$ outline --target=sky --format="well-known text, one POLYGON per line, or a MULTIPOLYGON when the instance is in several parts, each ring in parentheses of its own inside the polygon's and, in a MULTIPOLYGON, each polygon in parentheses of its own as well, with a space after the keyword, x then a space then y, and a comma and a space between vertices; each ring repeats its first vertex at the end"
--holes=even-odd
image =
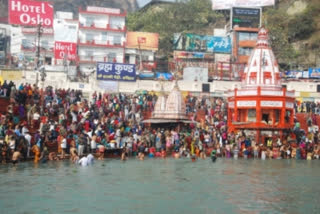
MULTIPOLYGON (((151 1, 152 0, 137 0, 139 7, 143 7, 143 6, 151 1)), ((176 1, 174 0, 164 0, 166 1, 170 1, 168 2, 172 1, 176 1)))
POLYGON ((152 0, 137 0, 139 7, 142 7, 146 4, 152 0))

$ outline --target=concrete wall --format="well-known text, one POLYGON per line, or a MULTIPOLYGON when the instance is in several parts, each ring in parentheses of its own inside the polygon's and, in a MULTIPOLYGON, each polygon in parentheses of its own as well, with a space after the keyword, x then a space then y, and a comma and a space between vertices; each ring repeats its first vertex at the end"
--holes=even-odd
MULTIPOLYGON (((135 82, 113 82, 97 81, 95 74, 91 75, 88 83, 72 82, 67 79, 67 75, 63 72, 52 72, 48 71, 44 84, 40 80, 40 74, 39 77, 39 87, 46 86, 51 86, 55 88, 66 88, 79 89, 89 94, 95 91, 103 92, 107 87, 109 92, 114 92, 133 93, 139 90, 156 91, 160 91, 163 84, 163 89, 168 92, 172 90, 174 82, 163 81, 165 82, 150 80, 138 80, 135 82)), ((320 93, 317 92, 317 87, 320 83, 314 82, 299 82, 295 81, 293 82, 282 83, 286 85, 288 90, 295 90, 295 94, 297 98, 309 98, 320 102, 320 93)), ((240 87, 241 82, 231 81, 214 81, 210 83, 205 83, 210 85, 210 93, 222 94, 229 90, 233 90, 240 87)), ((179 88, 183 91, 198 92, 202 92, 202 82, 186 81, 178 81, 179 88)), ((23 75, 23 79, 13 81, 17 84, 26 83, 32 84, 36 83, 36 72, 32 71, 22 71, 23 75)))

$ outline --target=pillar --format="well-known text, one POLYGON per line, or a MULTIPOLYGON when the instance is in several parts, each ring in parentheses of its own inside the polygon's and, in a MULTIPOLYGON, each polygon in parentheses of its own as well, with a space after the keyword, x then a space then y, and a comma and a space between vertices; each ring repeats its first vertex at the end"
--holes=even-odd
POLYGON ((256 101, 257 102, 256 105, 256 124, 259 126, 261 123, 261 119, 262 115, 261 114, 261 107, 260 98, 261 90, 260 86, 256 89, 258 90, 257 93, 258 95, 256 101))

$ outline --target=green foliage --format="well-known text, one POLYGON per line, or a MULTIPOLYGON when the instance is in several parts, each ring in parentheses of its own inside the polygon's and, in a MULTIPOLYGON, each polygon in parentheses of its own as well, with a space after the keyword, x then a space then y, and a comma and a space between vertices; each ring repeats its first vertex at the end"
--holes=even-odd
POLYGON ((288 31, 289 17, 285 11, 280 9, 273 9, 271 8, 264 12, 264 19, 265 27, 268 29, 269 33, 270 40, 273 51, 275 53, 276 57, 281 64, 295 64, 295 62, 299 54, 293 48, 288 39, 288 31))
POLYGON ((310 9, 308 9, 300 15, 297 15, 289 21, 288 28, 288 32, 289 40, 292 41, 296 41, 305 39, 309 38, 316 28, 316 25, 312 15, 316 10, 313 10, 312 8, 312 14, 310 9))
POLYGON ((215 22, 222 16, 212 11, 211 6, 211 0, 191 0, 185 3, 178 3, 163 5, 160 7, 149 8, 147 11, 139 11, 135 13, 128 14, 127 21, 128 30, 132 31, 155 32, 159 33, 159 52, 167 56, 172 52, 172 41, 174 33, 183 32, 199 33, 203 28, 207 27, 215 22))

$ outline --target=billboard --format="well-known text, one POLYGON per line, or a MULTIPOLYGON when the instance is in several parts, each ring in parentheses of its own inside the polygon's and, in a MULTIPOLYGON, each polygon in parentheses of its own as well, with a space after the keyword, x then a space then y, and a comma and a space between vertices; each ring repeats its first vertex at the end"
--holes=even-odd
POLYGON ((275 5, 275 0, 212 0, 212 9, 215 10, 227 10, 232 8, 233 7, 256 7, 271 6, 275 5))
POLYGON ((60 42, 56 41, 55 43, 54 54, 54 58, 57 59, 63 59, 72 60, 76 60, 77 52, 77 45, 76 43, 64 42, 60 42))
POLYGON ((139 49, 139 45, 141 50, 151 50, 156 51, 158 50, 159 40, 159 35, 158 33, 138 32, 127 32, 127 35, 126 42, 127 40, 126 47, 127 48, 139 49))
POLYGON ((174 51, 174 59, 214 59, 214 57, 213 53, 194 52, 178 51, 174 51))
POLYGON ((53 17, 54 11, 53 4, 48 2, 35 1, 27 0, 9 0, 9 8, 8 6, 9 12, 9 24, 23 25, 32 26, 36 26, 40 24, 44 27, 52 27, 53 25, 53 17))
POLYGON ((232 8, 232 26, 233 28, 236 24, 237 25, 240 27, 247 27, 258 28, 260 27, 260 23, 261 9, 259 8, 243 8, 236 7, 232 8))
POLYGON ((231 51, 231 41, 230 37, 224 37, 210 36, 204 35, 188 34, 176 33, 175 35, 174 33, 173 46, 174 50, 192 51, 205 52, 230 53, 231 51))
POLYGON ((195 81, 204 82, 208 82, 208 68, 196 67, 185 67, 183 71, 183 79, 187 81, 195 81))
POLYGON ((135 65, 131 64, 112 63, 106 62, 98 62, 97 65, 97 80, 104 80, 123 81, 136 81, 136 72, 135 65))
POLYGON ((1 71, 1 75, 3 79, 3 80, 12 81, 17 80, 21 80, 23 75, 22 71, 16 70, 3 70, 1 71))
POLYGON ((309 78, 314 78, 319 79, 320 77, 320 68, 309 68, 309 78))
POLYGON ((171 73, 157 72, 156 73, 156 78, 162 80, 172 80, 173 79, 173 75, 171 73))
POLYGON ((54 22, 54 32, 55 32, 54 36, 54 40, 57 41, 64 42, 77 43, 78 37, 78 23, 73 23, 67 22, 61 19, 55 19, 54 22))

